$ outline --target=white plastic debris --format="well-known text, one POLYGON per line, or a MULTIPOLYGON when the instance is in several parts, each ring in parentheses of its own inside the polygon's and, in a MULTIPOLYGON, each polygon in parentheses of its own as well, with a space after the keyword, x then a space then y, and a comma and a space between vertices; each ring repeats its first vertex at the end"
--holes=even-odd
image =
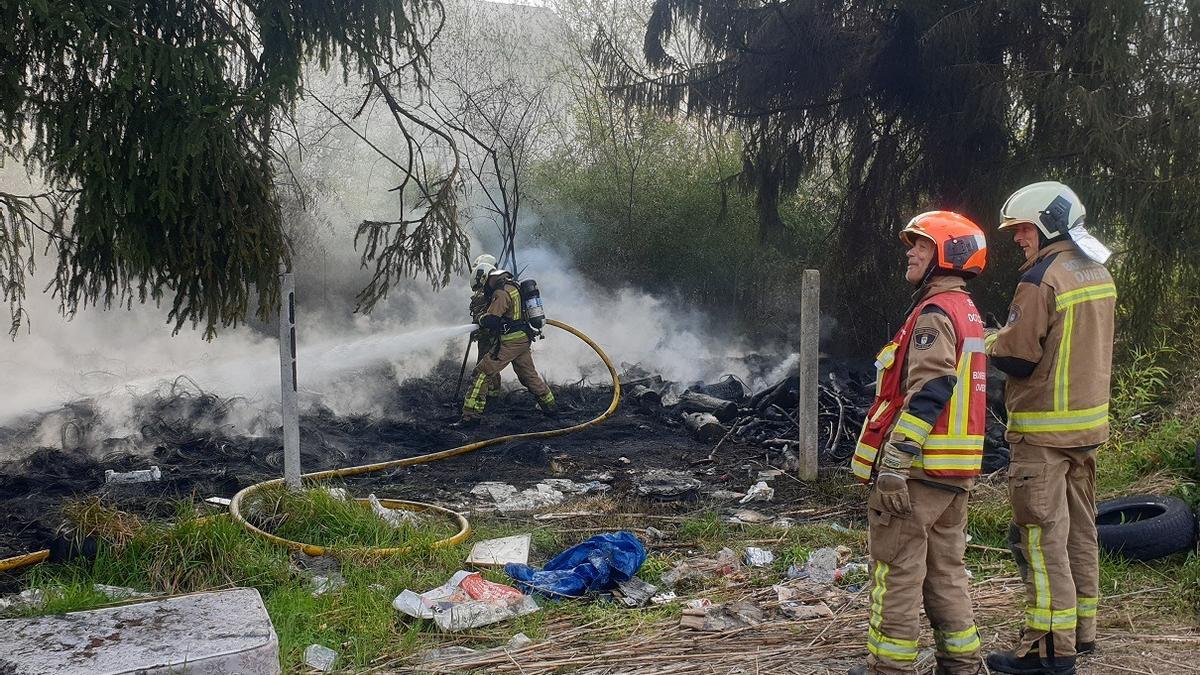
POLYGON ((531 536, 527 534, 518 535, 486 540, 478 542, 474 545, 466 560, 468 564, 486 567, 498 567, 510 563, 528 564, 531 536))
POLYGON ((28 589, 17 594, 0 597, 0 612, 16 609, 21 609, 41 607, 45 604, 47 599, 46 594, 42 589, 28 589))
POLYGON ((325 488, 325 490, 330 496, 339 501, 349 501, 350 497, 348 491, 344 488, 325 488))
POLYGON ((517 651, 533 644, 533 640, 527 636, 523 632, 519 632, 513 636, 505 646, 508 651, 517 651))
POLYGON ((745 553, 745 561, 748 566, 755 567, 765 567, 769 565, 773 562, 775 557, 772 551, 766 549, 755 547, 747 547, 745 553))
POLYGON ((206 503, 215 506, 223 507, 227 507, 231 505, 231 500, 226 498, 217 497, 213 496, 215 497, 210 497, 205 500, 206 503))
POLYGON ((704 609, 712 606, 711 600, 707 598, 698 598, 689 600, 685 603, 685 607, 689 609, 704 609))
POLYGON ((677 598, 677 594, 672 591, 668 591, 653 596, 650 598, 650 602, 655 605, 663 605, 675 601, 677 598))
POLYGON ((159 481, 161 478, 161 469, 155 465, 150 468, 145 470, 139 470, 127 472, 117 472, 110 469, 105 471, 105 484, 127 484, 159 481))
POLYGON ((407 524, 415 524, 416 518, 411 512, 403 510, 391 509, 383 506, 375 494, 369 494, 368 501, 372 510, 378 517, 393 528, 399 528, 407 524))
POLYGON ((328 672, 333 670, 338 660, 338 652, 318 644, 311 644, 306 649, 304 653, 304 660, 307 665, 322 672, 328 672))
POLYGON ((407 589, 394 599, 393 608, 413 618, 432 619, 439 628, 451 632, 488 625, 537 611, 539 608, 533 598, 512 587, 484 580, 479 573, 460 571, 454 574, 447 583, 423 593, 419 594, 407 589))
POLYGON ((338 572, 333 572, 328 575, 321 575, 313 576, 310 582, 312 590, 310 594, 314 597, 318 597, 327 593, 341 588, 345 586, 346 582, 343 576, 338 572))
POLYGON ((748 490, 746 495, 738 502, 744 504, 753 501, 771 501, 774 496, 774 489, 770 487, 763 481, 759 481, 748 490))

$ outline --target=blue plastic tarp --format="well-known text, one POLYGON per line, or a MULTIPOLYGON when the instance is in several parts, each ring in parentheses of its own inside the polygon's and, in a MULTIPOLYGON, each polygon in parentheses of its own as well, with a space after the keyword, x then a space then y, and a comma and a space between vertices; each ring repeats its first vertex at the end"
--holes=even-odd
POLYGON ((562 552, 549 561, 541 571, 524 564, 512 563, 505 565, 505 572, 517 582, 517 586, 526 592, 537 592, 548 596, 579 597, 591 591, 611 590, 618 583, 631 579, 645 562, 646 554, 645 548, 635 535, 627 530, 595 536, 562 552))

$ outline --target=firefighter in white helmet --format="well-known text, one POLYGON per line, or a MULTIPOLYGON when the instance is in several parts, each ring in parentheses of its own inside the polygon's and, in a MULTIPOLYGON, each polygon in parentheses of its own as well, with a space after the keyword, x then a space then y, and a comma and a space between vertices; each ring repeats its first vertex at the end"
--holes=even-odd
POLYGON ((1095 650, 1099 575, 1095 504, 1096 448, 1109 438, 1108 412, 1116 291, 1112 278, 1103 265, 1109 252, 1084 229, 1085 208, 1076 194, 1063 183, 1048 181, 1028 185, 1013 193, 1002 207, 1000 229, 1009 231, 1026 256, 1005 326, 984 341, 991 363, 1007 374, 1006 400, 1011 461, 1007 474, 1014 518, 1010 539, 1026 585, 1024 628, 1015 651, 989 654, 986 662, 993 673, 1071 675, 1076 672, 1076 655, 1095 650))
POLYGON ((558 408, 553 393, 538 373, 531 356, 531 347, 533 331, 525 317, 520 288, 508 272, 485 260, 479 263, 478 269, 486 271, 481 288, 485 304, 477 319, 481 334, 480 345, 489 344, 491 348, 486 351, 482 349, 465 398, 459 427, 477 424, 493 391, 492 381, 498 382, 500 371, 511 364, 518 379, 535 397, 541 410, 549 416, 557 416, 558 408))

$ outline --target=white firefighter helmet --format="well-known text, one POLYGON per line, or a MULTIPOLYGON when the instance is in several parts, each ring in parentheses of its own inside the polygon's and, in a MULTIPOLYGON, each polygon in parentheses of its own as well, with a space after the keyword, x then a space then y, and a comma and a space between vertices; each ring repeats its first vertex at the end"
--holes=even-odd
POLYGON ((475 258, 472 264, 473 268, 483 263, 487 263, 494 266, 497 262, 497 259, 493 256, 489 254, 481 254, 475 258))
MULTIPOLYGON (((496 269, 494 263, 477 259, 472 269, 471 278, 471 285, 473 289, 478 289, 482 288, 488 276, 496 269)), ((480 256, 480 258, 484 258, 485 256, 480 256)))
POLYGON ((1028 223, 1036 226, 1046 240, 1054 240, 1066 236, 1071 228, 1082 225, 1085 217, 1085 209, 1080 199, 1068 186, 1056 181, 1043 181, 1024 186, 1012 194, 1005 202, 1000 213, 1001 218, 1000 229, 1014 226, 1020 223, 1028 223))

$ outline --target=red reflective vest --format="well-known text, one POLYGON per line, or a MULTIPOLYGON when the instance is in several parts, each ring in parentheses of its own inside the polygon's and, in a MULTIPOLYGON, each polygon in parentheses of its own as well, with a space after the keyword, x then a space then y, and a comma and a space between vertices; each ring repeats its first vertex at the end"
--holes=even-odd
POLYGON ((918 304, 894 338, 876 357, 877 381, 876 398, 867 415, 851 465, 854 475, 863 482, 869 482, 879 450, 894 430, 922 448, 913 465, 933 477, 972 477, 980 474, 986 421, 986 361, 983 344, 983 324, 969 293, 955 290, 943 292, 929 297, 918 304), (957 381, 948 404, 932 426, 903 410, 905 394, 901 387, 904 367, 913 329, 919 316, 927 305, 935 305, 944 311, 953 325, 956 337, 957 381))

